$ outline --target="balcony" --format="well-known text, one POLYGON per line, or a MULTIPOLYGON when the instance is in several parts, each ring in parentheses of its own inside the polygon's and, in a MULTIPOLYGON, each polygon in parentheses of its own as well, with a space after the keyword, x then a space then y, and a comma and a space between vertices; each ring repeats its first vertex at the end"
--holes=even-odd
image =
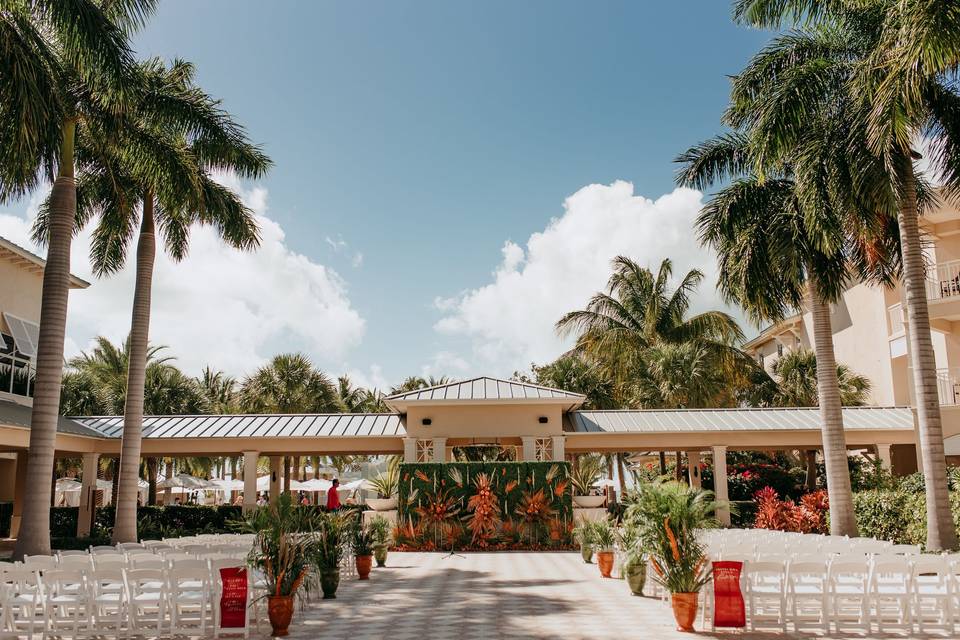
POLYGON ((888 307, 889 336, 895 336, 904 333, 903 308, 901 303, 897 303, 888 307))
POLYGON ((937 369, 937 386, 941 406, 949 406, 960 405, 960 367, 937 369))
POLYGON ((36 374, 35 364, 31 359, 8 353, 0 353, 0 398, 6 398, 21 402, 31 402, 34 392, 35 372, 36 374))
POLYGON ((926 287, 927 296, 928 300, 940 300, 954 298, 960 299, 960 260, 954 260, 940 263, 928 268, 926 287))

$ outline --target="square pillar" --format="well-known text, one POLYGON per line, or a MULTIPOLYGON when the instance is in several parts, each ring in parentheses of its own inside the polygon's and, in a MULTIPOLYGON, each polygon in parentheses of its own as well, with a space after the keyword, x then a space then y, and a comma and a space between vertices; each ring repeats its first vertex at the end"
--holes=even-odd
POLYGON ((403 437, 403 459, 404 463, 415 463, 417 460, 417 439, 413 437, 403 437))
POLYGON ((432 439, 433 445, 433 462, 446 462, 446 445, 447 437, 436 437, 432 439))
POLYGON ((700 452, 696 451, 690 451, 687 453, 688 467, 688 478, 689 486, 697 489, 701 488, 700 459, 700 452))
POLYGON ((877 456, 883 469, 888 472, 892 472, 891 445, 889 444, 876 444, 877 456))
POLYGON ((246 513, 254 509, 257 503, 257 463, 259 455, 258 451, 243 451, 243 480, 244 484, 243 495, 243 511, 246 513))
POLYGON ((282 456, 275 456, 270 456, 270 472, 269 503, 275 505, 279 497, 281 486, 281 477, 283 464, 283 460, 282 456))
POLYGON ((14 498, 10 529, 10 538, 17 538, 22 519, 22 515, 26 486, 28 455, 28 451, 18 451, 16 461, 14 494, 14 498))
POLYGON ((291 491, 291 460, 290 456, 285 456, 282 458, 283 470, 283 492, 289 494, 291 491))
POLYGON ((565 461, 565 436, 552 436, 552 459, 555 461, 565 461))
POLYGON ((82 457, 82 483, 80 495, 76 537, 86 537, 90 535, 91 523, 95 509, 97 485, 97 474, 99 458, 99 453, 85 453, 82 457))
MULTIPOLYGON (((728 499, 727 467, 726 452, 726 446, 712 446, 712 452, 713 456, 714 488, 715 497, 718 502, 727 503, 728 499)), ((729 527, 731 523, 729 507, 724 506, 717 510, 716 516, 722 525, 729 527)))
POLYGON ((536 436, 524 436, 521 438, 522 442, 523 460, 526 461, 536 461, 536 436))

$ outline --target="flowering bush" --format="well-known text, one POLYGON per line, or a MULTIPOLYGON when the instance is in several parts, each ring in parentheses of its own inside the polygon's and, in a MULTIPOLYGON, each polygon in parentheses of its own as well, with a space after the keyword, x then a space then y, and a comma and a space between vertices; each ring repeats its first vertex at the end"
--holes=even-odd
POLYGON ((755 496, 756 510, 755 527, 759 528, 806 533, 825 533, 827 529, 827 515, 829 507, 826 491, 821 490, 801 496, 799 504, 790 499, 781 500, 777 492, 769 486, 758 491, 755 496))

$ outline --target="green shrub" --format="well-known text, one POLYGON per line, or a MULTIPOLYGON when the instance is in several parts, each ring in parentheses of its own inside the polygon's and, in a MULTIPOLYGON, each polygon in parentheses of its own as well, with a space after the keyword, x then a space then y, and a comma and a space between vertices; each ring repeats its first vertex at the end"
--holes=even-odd
MULTIPOLYGON (((924 545, 926 540, 926 512, 925 497, 922 491, 918 492, 904 489, 902 485, 897 490, 877 491, 862 491, 854 494, 854 507, 860 535, 891 541, 897 544, 909 544, 924 545)), ((955 524, 960 527, 960 492, 950 493, 951 507, 955 524)))
POLYGON ((76 536, 79 512, 79 507, 52 507, 50 510, 50 534, 52 538, 67 538, 76 536))

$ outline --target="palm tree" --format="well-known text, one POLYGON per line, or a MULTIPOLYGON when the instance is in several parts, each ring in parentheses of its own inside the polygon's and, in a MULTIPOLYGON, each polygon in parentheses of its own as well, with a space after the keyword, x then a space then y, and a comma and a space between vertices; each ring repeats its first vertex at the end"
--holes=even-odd
MULTIPOLYGON (((809 407, 818 406, 817 388, 818 384, 816 356, 813 351, 806 349, 798 349, 782 355, 772 367, 776 385, 776 390, 771 403, 776 406, 793 407, 809 407)), ((839 363, 837 369, 838 389, 842 406, 861 406, 866 403, 871 386, 870 381, 864 376, 856 374, 845 364, 839 363)))
POLYGON ((70 252, 76 209, 76 185, 74 177, 75 137, 92 121, 126 103, 134 92, 133 58, 126 32, 142 23, 156 0, 104 3, 91 0, 64 2, 57 0, 4 0, 0 10, 0 103, 0 202, 20 197, 46 180, 52 180, 50 238, 43 278, 39 340, 26 482, 33 488, 23 510, 20 532, 13 555, 16 560, 28 554, 48 554, 50 489, 63 364, 63 351, 70 272, 70 252))
POLYGON ((447 376, 435 377, 431 376, 427 378, 419 376, 410 376, 403 380, 401 384, 390 388, 389 395, 412 391, 449 384, 452 380, 447 376))
POLYGON ((375 389, 367 389, 359 386, 355 386, 347 375, 339 376, 337 382, 339 396, 344 405, 347 412, 352 413, 383 413, 389 411, 382 398, 382 394, 375 389))
POLYGON ((342 412, 345 408, 337 389, 323 373, 315 369, 307 357, 301 354, 281 354, 274 357, 270 362, 242 381, 240 392, 241 406, 247 411, 255 413, 331 413, 342 412))
POLYGON ((737 127, 748 121, 757 132, 758 154, 763 161, 796 153, 812 121, 843 117, 847 129, 841 142, 808 154, 811 160, 842 166, 844 170, 833 177, 845 179, 834 191, 867 204, 875 224, 885 225, 889 218, 896 218, 902 247, 905 305, 910 323, 909 339, 925 485, 928 528, 927 547, 934 550, 957 548, 958 540, 950 509, 935 362, 926 297, 926 272, 918 222, 924 188, 912 164, 919 156, 912 146, 923 135, 933 150, 932 164, 952 196, 960 186, 960 98, 953 79, 960 54, 955 6, 951 3, 933 3, 922 0, 878 0, 864 3, 762 0, 737 0, 734 17, 753 26, 772 27, 799 22, 805 26, 775 40, 752 66, 754 72, 733 88, 736 107, 727 119, 737 127))
POLYGON ((226 374, 222 371, 213 369, 206 365, 201 375, 196 381, 206 399, 210 413, 225 414, 236 413, 238 409, 237 388, 237 382, 235 378, 226 374))
POLYGON ((689 271, 673 291, 668 288, 673 266, 668 258, 663 261, 656 275, 628 258, 621 256, 613 260, 614 272, 609 280, 607 291, 594 294, 585 309, 565 314, 555 325, 560 335, 577 334, 575 351, 598 365, 603 375, 613 382, 622 404, 638 403, 636 384, 637 377, 650 370, 648 359, 655 347, 664 358, 669 348, 687 344, 715 367, 732 379, 746 366, 752 366, 751 362, 734 344, 742 340, 743 334, 734 319, 724 312, 709 311, 687 318, 691 295, 704 277, 698 269, 689 271))
POLYGON ((580 393, 587 396, 582 408, 589 410, 598 410, 619 408, 619 404, 614 383, 605 375, 600 366, 575 353, 567 353, 544 366, 532 365, 532 378, 515 374, 515 378, 546 386, 580 393))

